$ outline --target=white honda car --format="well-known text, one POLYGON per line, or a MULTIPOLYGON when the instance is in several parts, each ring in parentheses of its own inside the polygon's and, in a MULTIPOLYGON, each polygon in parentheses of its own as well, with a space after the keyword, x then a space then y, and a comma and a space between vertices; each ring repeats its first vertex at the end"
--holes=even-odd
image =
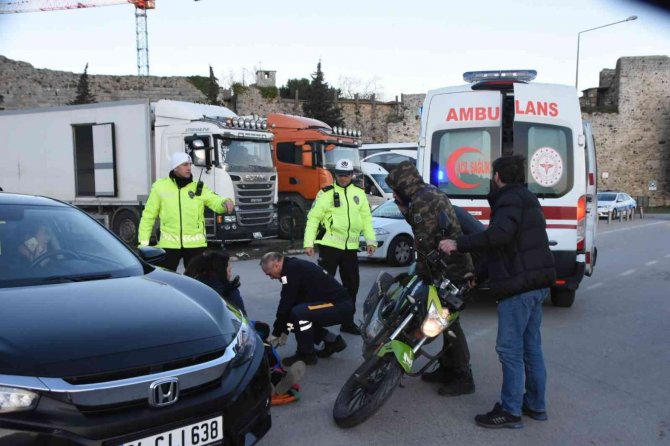
POLYGON ((413 262, 415 258, 414 251, 414 241, 411 227, 405 220, 394 201, 391 200, 384 203, 372 211, 373 225, 378 245, 376 252, 371 256, 367 256, 365 238, 361 236, 360 241, 360 249, 358 254, 359 258, 366 258, 381 259, 386 261, 393 266, 406 266, 413 262))

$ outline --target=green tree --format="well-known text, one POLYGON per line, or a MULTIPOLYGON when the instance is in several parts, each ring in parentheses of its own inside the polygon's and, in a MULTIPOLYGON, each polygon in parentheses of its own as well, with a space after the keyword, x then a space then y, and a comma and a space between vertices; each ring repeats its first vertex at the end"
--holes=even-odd
POLYGON ((306 78, 299 79, 289 79, 285 86, 280 87, 280 97, 294 100, 296 92, 298 92, 298 98, 303 99, 307 98, 310 85, 310 80, 306 78))
POLYGON ((218 80, 215 76, 213 72, 212 66, 210 64, 209 71, 209 77, 207 93, 207 103, 214 105, 221 105, 221 104, 218 98, 220 89, 218 82, 218 80))
POLYGON ((338 90, 329 86, 324 80, 324 74, 321 69, 321 62, 319 61, 316 72, 311 75, 312 79, 305 102, 303 104, 303 112, 308 117, 320 120, 332 126, 342 126, 343 120, 341 110, 334 99, 340 94, 338 90))
POLYGON ((77 87, 76 92, 76 98, 72 101, 68 103, 69 105, 84 104, 94 103, 97 102, 95 96, 91 93, 89 85, 89 81, 87 71, 88 67, 88 63, 87 63, 84 71, 80 77, 77 87))

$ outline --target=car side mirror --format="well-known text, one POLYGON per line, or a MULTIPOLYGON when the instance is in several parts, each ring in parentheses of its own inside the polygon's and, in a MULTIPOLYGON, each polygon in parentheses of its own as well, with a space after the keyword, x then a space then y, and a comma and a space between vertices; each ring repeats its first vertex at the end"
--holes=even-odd
POLYGON ((138 249, 140 257, 149 264, 156 265, 162 261, 165 257, 166 253, 163 249, 157 247, 149 246, 140 246, 138 249))
POLYGON ((438 217, 438 225, 443 235, 444 236, 448 235, 451 231, 453 225, 451 220, 449 216, 445 210, 441 211, 438 217))

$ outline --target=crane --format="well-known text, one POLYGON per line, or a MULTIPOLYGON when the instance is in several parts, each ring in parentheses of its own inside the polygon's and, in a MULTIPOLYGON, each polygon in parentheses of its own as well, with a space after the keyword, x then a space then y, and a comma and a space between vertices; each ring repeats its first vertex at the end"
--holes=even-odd
POLYGON ((7 2, 0 2, 0 14, 16 13, 37 12, 60 10, 76 9, 132 3, 135 7, 136 27, 137 57, 137 62, 138 76, 149 76, 149 59, 147 17, 147 9, 155 9, 155 0, 92 0, 86 1, 64 0, 15 0, 7 2))

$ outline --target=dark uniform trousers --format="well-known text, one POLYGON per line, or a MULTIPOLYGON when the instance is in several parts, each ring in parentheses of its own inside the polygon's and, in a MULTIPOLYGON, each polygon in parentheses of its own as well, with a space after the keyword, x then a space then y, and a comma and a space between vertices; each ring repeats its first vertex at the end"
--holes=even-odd
POLYGON ((198 248, 164 249, 166 253, 165 258, 160 262, 160 266, 176 272, 180 260, 183 259, 184 267, 185 269, 191 260, 206 251, 207 247, 202 247, 198 248))
POLYGON ((461 327, 459 318, 450 326, 448 330, 454 332, 455 338, 451 338, 446 331, 443 334, 443 354, 440 358, 440 365, 446 369, 451 370, 456 377, 467 376, 470 372, 470 354, 466 338, 461 327))
POLYGON ((360 282, 359 273, 359 266, 357 250, 343 250, 323 245, 319 245, 319 265, 334 277, 339 266, 339 268, 342 284, 349 294, 353 308, 350 319, 344 322, 353 322, 353 313, 355 313, 355 304, 360 282))
POLYGON ((325 337, 329 332, 325 327, 342 324, 351 319, 353 310, 352 305, 348 302, 330 302, 322 300, 308 303, 299 304, 293 307, 290 314, 290 323, 293 324, 293 329, 297 343, 297 354, 310 355, 314 354, 314 346, 323 341, 325 337))

